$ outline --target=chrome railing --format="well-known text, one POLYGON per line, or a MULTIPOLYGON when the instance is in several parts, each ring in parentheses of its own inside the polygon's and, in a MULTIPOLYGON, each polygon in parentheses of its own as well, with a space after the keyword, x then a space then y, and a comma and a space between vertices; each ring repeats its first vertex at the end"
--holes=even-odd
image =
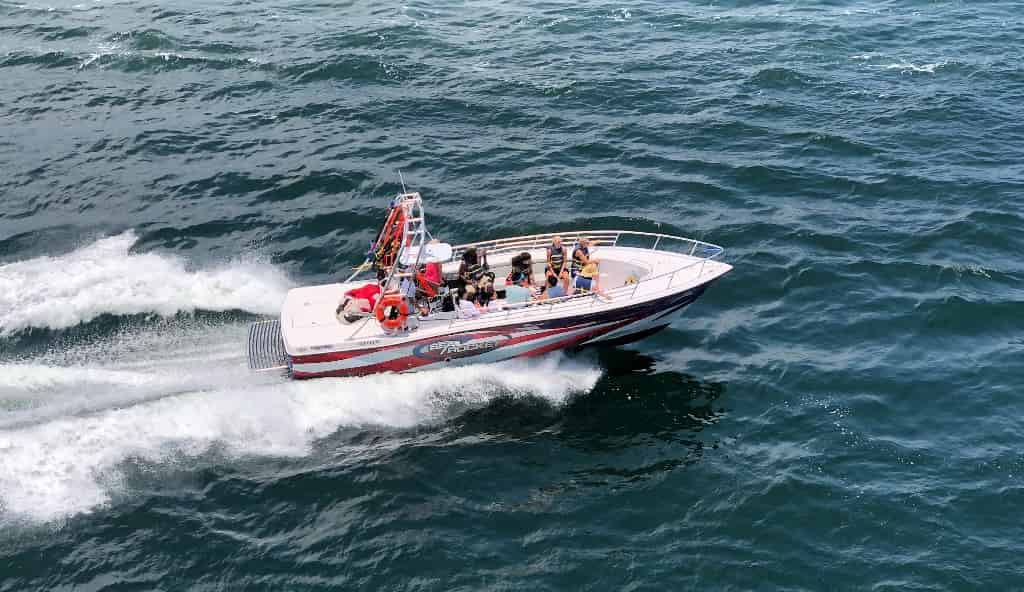
MULTIPOLYGON (((665 234, 618 230, 610 231, 577 231, 539 234, 462 244, 453 247, 453 260, 458 260, 467 248, 476 248, 486 251, 489 255, 547 247, 556 236, 561 237, 563 245, 571 253, 581 238, 589 238, 595 247, 629 247, 687 255, 693 259, 678 267, 654 276, 641 278, 634 283, 604 290, 605 298, 598 294, 589 292, 551 299, 506 305, 502 309, 483 313, 488 318, 494 318, 502 314, 523 313, 516 316, 530 316, 526 311, 547 312, 550 306, 573 303, 559 309, 568 313, 584 307, 593 307, 601 299, 614 301, 616 296, 634 296, 641 285, 646 288, 654 286, 654 282, 665 282, 665 290, 670 290, 678 273, 699 265, 698 277, 702 276, 705 263, 724 253, 724 247, 694 239, 665 234)), ((455 321, 477 320, 473 318, 460 318, 455 321)))
POLYGON ((488 254, 509 251, 542 248, 549 246, 555 237, 560 237, 567 249, 571 250, 581 238, 590 238, 596 246, 625 246, 657 250, 663 241, 675 245, 684 244, 688 249, 687 255, 694 256, 698 253, 702 253, 701 257, 705 259, 713 259, 725 251, 723 247, 702 241, 667 234, 620 230, 604 231, 582 231, 560 232, 530 235, 469 243, 453 246, 453 260, 457 260, 465 250, 471 247, 485 250, 488 254), (631 241, 637 239, 645 242, 653 239, 653 243, 648 246, 626 244, 622 241, 631 241))

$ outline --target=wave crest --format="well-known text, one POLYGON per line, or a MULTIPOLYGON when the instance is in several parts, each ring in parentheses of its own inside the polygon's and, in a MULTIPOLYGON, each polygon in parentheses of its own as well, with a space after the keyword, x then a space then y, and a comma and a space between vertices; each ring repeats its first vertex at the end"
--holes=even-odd
POLYGON ((241 310, 259 314, 276 314, 291 283, 282 272, 266 263, 237 261, 212 269, 189 270, 184 259, 161 253, 133 253, 129 251, 138 239, 134 232, 128 231, 119 235, 102 239, 65 255, 54 257, 45 256, 0 266, 0 335, 8 335, 31 328, 65 329, 96 318, 104 314, 125 315, 148 313, 170 316, 180 312, 241 310))
MULTIPOLYGON (((45 418, 42 422, 0 429, 0 525, 13 521, 49 522, 89 512, 132 493, 125 477, 134 463, 159 470, 200 463, 211 455, 217 462, 256 457, 300 457, 312 454, 316 442, 344 428, 404 429, 444 421, 470 408, 480 407, 505 396, 529 395, 559 406, 572 394, 592 390, 602 374, 598 368, 553 355, 542 359, 460 367, 404 375, 386 374, 360 378, 287 381, 249 374, 240 364, 215 364, 186 367, 154 360, 155 367, 134 371, 20 366, 21 375, 31 375, 22 398, 29 398, 37 387, 57 388, 69 396, 90 400, 105 396, 107 390, 136 389, 141 399, 133 403, 109 402, 116 406, 83 414, 45 418), (189 385, 188 392, 176 391, 154 399, 150 389, 171 389, 175 378, 189 385)), ((43 400, 36 403, 46 406, 60 404, 43 400)))

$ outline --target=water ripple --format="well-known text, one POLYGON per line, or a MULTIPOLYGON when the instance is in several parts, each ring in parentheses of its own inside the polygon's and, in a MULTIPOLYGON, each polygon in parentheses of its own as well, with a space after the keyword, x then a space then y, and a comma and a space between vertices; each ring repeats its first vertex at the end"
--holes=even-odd
POLYGON ((1021 321, 1024 70, 1018 46, 1024 27, 1018 3, 641 3, 409 4, 267 2, 164 6, 152 2, 0 1, 0 163, 0 304, 0 558, 0 591, 73 587, 462 589, 693 588, 1019 589, 1021 487, 1021 321), (360 261, 389 198, 400 189, 398 172, 429 200, 432 233, 453 242, 574 227, 608 227, 696 236, 723 244, 735 269, 667 330, 632 346, 529 366, 420 377, 287 384, 250 377, 242 368, 245 325, 258 313, 271 313, 289 285, 335 280, 360 261))

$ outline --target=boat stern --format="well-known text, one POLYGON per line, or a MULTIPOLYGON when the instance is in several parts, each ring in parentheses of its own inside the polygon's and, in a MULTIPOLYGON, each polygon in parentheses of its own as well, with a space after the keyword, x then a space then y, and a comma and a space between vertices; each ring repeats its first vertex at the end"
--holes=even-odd
POLYGON ((248 357, 250 369, 258 371, 284 371, 289 369, 290 359, 286 351, 281 331, 281 325, 279 320, 274 319, 255 322, 250 325, 248 336, 248 357))

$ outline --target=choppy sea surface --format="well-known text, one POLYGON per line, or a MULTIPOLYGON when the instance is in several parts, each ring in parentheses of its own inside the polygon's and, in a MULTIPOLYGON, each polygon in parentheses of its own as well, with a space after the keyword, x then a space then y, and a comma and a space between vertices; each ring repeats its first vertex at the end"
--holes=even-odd
POLYGON ((0 590, 1011 590, 1024 588, 1024 163, 1024 4, 1017 2, 450 2, 0 0, 0 590), (734 269, 667 330, 635 345, 520 363, 298 383, 246 371, 246 324, 276 311, 290 286, 336 280, 360 259, 389 198, 400 188, 397 171, 427 199, 432 232, 453 242, 579 227, 669 232, 722 244, 734 269))

